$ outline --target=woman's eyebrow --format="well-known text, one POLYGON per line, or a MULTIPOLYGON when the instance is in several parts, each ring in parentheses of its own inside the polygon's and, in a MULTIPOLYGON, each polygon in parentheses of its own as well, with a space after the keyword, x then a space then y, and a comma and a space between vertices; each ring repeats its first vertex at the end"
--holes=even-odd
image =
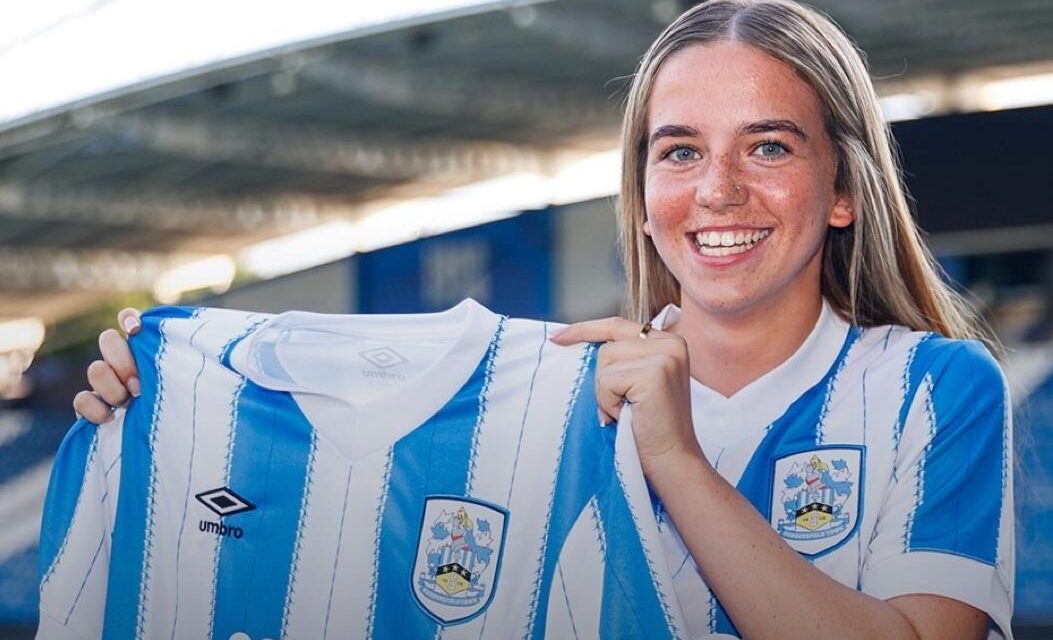
POLYGON ((663 125, 655 129, 649 137, 648 144, 649 148, 653 147, 661 138, 668 137, 690 137, 699 135, 699 130, 693 127, 684 125, 663 125))
POLYGON ((767 119, 745 124, 740 129, 741 132, 747 134, 753 134, 782 131, 793 135, 804 141, 808 141, 808 137, 800 127, 792 121, 787 119, 767 119))

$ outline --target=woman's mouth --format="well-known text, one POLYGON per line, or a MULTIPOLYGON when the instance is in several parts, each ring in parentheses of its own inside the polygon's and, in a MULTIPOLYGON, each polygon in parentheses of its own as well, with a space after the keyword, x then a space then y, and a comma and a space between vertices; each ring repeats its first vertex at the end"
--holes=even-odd
POLYGON ((694 241, 701 255, 711 257, 720 257, 744 253, 752 249, 771 233, 771 229, 755 229, 751 230, 742 229, 738 230, 718 231, 702 231, 694 234, 694 241))

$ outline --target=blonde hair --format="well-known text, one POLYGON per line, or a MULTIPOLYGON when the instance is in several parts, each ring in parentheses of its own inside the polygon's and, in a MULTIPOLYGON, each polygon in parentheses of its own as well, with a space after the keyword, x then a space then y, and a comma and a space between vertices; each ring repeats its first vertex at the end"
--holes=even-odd
POLYGON ((822 257, 821 292, 831 305, 857 326, 870 326, 893 323, 954 338, 979 338, 998 352, 997 341, 964 300, 945 284, 935 261, 922 240, 910 210, 893 139, 859 50, 827 16, 790 0, 710 0, 691 8, 666 28, 643 57, 631 84, 623 124, 623 152, 619 231, 627 279, 627 316, 643 323, 668 303, 679 302, 679 284, 662 262, 651 240, 642 232, 645 220, 644 179, 648 130, 647 113, 655 79, 662 65, 674 54, 689 46, 727 39, 748 44, 793 67, 817 93, 824 107, 825 127, 837 155, 836 191, 849 196, 855 220, 847 229, 828 228, 822 257))

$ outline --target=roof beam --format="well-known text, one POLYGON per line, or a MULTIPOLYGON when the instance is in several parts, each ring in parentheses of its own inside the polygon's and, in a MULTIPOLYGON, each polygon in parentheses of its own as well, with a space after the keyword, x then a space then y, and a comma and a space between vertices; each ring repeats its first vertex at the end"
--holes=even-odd
POLYGON ((231 235, 260 230, 289 230, 302 228, 316 223, 323 217, 321 204, 314 198, 292 196, 258 199, 195 201, 141 197, 90 189, 58 190, 41 187, 29 187, 16 183, 0 183, 0 218, 55 222, 66 222, 123 227, 134 227, 164 231, 183 231, 201 235, 231 235))
POLYGON ((53 248, 27 249, 0 247, 0 290, 13 291, 98 291, 102 292, 150 290, 158 279, 169 270, 209 256, 152 252, 134 252, 99 250, 60 250, 53 248))
POLYGON ((330 59, 308 62, 297 73, 310 80, 352 97, 395 108, 462 119, 475 119, 494 123, 549 122, 564 126, 572 122, 588 126, 617 118, 617 108, 613 102, 602 101, 586 94, 572 95, 565 91, 557 91, 537 86, 528 86, 496 82, 486 79, 445 71, 441 73, 411 70, 365 60, 357 60, 352 64, 336 62, 330 59))
POLYGON ((507 144, 473 143, 433 140, 424 142, 393 138, 389 139, 366 138, 308 128, 246 125, 199 118, 182 118, 130 115, 102 120, 95 126, 128 135, 156 151, 208 161, 226 161, 242 164, 392 180, 405 180, 424 176, 470 178, 504 174, 517 171, 537 170, 545 160, 540 154, 507 144))

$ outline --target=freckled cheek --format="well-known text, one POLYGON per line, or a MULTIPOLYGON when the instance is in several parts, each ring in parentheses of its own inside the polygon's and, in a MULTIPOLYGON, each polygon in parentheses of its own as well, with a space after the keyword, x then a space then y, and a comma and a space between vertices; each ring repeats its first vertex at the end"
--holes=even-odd
POLYGON ((825 226, 825 221, 822 217, 823 204, 821 194, 817 193, 813 184, 806 180, 771 180, 765 182, 757 195, 763 202, 763 208, 778 219, 784 236, 793 237, 812 234, 825 226))
POLYGON ((693 193, 684 183, 665 175, 654 175, 648 177, 645 183, 645 204, 652 229, 669 228, 674 226, 689 216, 692 210, 693 193))

